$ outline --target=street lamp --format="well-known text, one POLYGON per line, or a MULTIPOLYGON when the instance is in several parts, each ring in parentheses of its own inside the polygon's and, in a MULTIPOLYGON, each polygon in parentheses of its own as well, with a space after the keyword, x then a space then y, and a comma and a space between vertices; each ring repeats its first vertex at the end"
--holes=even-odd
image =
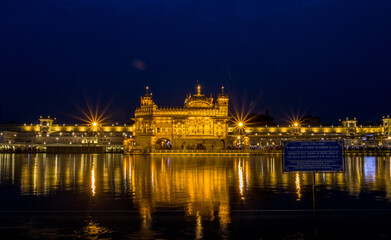
MULTIPOLYGON (((91 124, 92 126, 91 131, 92 129, 93 138, 92 140, 91 138, 91 143, 95 143, 95 141, 93 139, 95 139, 96 135, 96 131, 98 130, 97 127, 98 127, 98 123, 97 121, 93 121, 91 124)), ((88 147, 90 142, 88 139, 88 147)))

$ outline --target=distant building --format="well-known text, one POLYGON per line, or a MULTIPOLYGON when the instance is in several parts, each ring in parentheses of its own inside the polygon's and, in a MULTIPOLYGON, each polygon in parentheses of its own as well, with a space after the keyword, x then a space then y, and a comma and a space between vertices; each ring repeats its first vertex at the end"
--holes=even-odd
POLYGON ((116 124, 106 125, 100 125, 94 126, 90 124, 56 124, 55 119, 50 117, 44 118, 41 116, 38 124, 4 124, 0 125, 0 142, 8 144, 21 145, 39 145, 43 146, 54 145, 79 145, 83 146, 94 145, 122 145, 123 140, 128 137, 132 137, 133 129, 131 125, 120 125, 116 124))
MULTIPOLYGON (((324 140, 339 139, 344 140, 346 146, 354 145, 355 146, 379 146, 384 145, 391 146, 391 118, 388 116, 383 118, 380 125, 372 125, 366 126, 358 125, 356 118, 350 119, 340 120, 341 125, 330 125, 326 126, 320 125, 306 125, 298 123, 293 123, 289 125, 262 126, 256 125, 249 125, 244 129, 246 137, 250 138, 250 145, 257 146, 279 146, 285 140, 324 140)), ((228 141, 230 145, 233 145, 238 133, 235 131, 236 127, 235 125, 229 125, 228 130, 228 141)))

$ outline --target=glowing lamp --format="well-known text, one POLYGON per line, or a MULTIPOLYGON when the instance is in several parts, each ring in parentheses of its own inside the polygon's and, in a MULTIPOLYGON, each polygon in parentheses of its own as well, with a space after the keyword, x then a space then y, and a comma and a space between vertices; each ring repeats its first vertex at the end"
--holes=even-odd
POLYGON ((238 125, 239 127, 243 127, 243 122, 239 122, 238 125))
POLYGON ((95 128, 97 126, 97 122, 93 122, 92 124, 95 128))
POLYGON ((297 127, 298 125, 297 121, 296 123, 295 121, 294 126, 297 127))

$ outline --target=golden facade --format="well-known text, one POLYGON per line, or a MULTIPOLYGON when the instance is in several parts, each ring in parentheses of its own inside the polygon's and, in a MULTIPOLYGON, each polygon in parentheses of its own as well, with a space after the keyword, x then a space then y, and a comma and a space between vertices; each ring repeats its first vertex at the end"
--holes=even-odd
POLYGON ((37 144, 43 145, 58 144, 72 145, 88 144, 111 145, 121 145, 124 139, 132 136, 133 129, 132 125, 105 124, 101 123, 95 125, 91 124, 61 124, 55 123, 56 119, 49 116, 47 118, 40 116, 39 120, 39 124, 7 125, 7 124, 0 126, 0 142, 5 142, 11 144, 22 144, 26 145, 37 144))
POLYGON ((189 94, 186 99, 183 107, 158 107, 154 102, 152 98, 152 94, 148 92, 148 87, 145 95, 141 99, 140 107, 135 110, 135 123, 133 127, 136 144, 141 148, 145 150, 156 149, 175 149, 179 150, 192 149, 205 149, 214 150, 223 149, 226 144, 228 129, 228 103, 229 99, 228 95, 224 93, 224 86, 215 103, 212 96, 208 97, 201 93, 201 86, 197 85, 197 93, 193 95, 189 94))
MULTIPOLYGON (((340 120, 340 125, 327 125, 321 126, 303 125, 299 123, 288 125, 266 126, 250 126, 244 128, 245 135, 250 139, 250 145, 257 145, 261 146, 268 145, 280 145, 283 140, 301 139, 302 140, 315 140, 340 139, 344 140, 345 145, 356 145, 379 146, 383 145, 387 146, 391 145, 391 119, 389 115, 383 117, 379 125, 372 126, 370 125, 365 126, 359 125, 356 118, 340 120)), ((234 146, 236 142, 243 142, 244 137, 238 141, 235 137, 235 126, 228 126, 228 135, 231 136, 230 141, 234 146)))

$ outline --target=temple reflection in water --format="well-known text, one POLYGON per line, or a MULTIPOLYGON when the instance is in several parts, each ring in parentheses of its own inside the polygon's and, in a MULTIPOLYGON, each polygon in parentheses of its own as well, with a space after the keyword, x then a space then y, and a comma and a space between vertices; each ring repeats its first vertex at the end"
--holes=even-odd
MULTIPOLYGON (((282 174, 282 157, 241 157, 175 156, 171 157, 163 156, 124 156, 120 154, 92 155, 59 155, 33 154, 29 155, 15 154, 0 154, 0 184, 8 184, 20 188, 21 195, 34 195, 38 196, 53 195, 59 192, 67 191, 85 193, 94 198, 108 194, 113 194, 118 198, 131 200, 146 225, 150 221, 154 212, 162 210, 183 210, 186 216, 195 220, 198 228, 202 232, 201 220, 218 221, 221 227, 227 226, 231 220, 230 213, 232 208, 237 209, 238 204, 250 204, 255 198, 262 198, 260 191, 266 190, 277 193, 284 192, 292 195, 292 201, 301 201, 305 193, 304 188, 309 188, 313 182, 310 174, 282 174)), ((380 191, 384 192, 383 200, 391 201, 391 157, 357 157, 346 159, 346 173, 320 173, 316 174, 317 185, 326 190, 336 189, 357 198, 362 191, 380 191)))

